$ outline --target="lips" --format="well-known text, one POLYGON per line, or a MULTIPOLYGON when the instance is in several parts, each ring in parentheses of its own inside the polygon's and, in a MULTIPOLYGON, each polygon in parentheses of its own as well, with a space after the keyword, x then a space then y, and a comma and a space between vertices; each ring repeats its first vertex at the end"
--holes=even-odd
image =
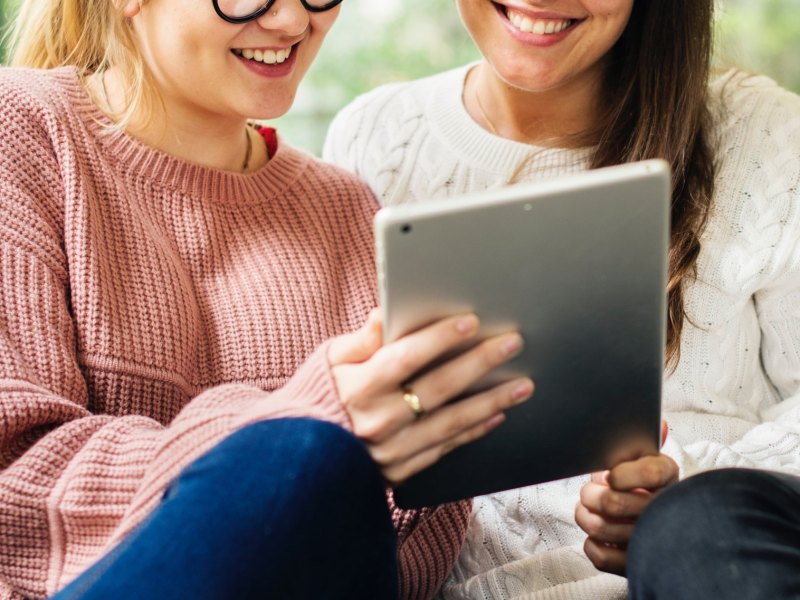
POLYGON ((294 71, 298 57, 301 53, 299 48, 301 41, 292 46, 281 48, 238 48, 230 50, 231 54, 245 67, 252 73, 269 78, 281 78, 290 76, 294 71))

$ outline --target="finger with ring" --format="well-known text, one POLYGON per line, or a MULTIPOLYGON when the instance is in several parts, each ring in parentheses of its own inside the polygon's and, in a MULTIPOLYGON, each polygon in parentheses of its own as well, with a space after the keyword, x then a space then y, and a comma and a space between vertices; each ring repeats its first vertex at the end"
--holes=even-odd
POLYGON ((407 387, 402 390, 402 396, 403 400, 412 412, 416 420, 420 418, 427 412, 422 405, 419 396, 409 387, 407 387))

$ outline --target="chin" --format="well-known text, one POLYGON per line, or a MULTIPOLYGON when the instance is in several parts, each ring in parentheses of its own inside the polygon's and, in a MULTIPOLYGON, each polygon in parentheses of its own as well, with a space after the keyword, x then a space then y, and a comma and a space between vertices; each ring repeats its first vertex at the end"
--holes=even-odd
POLYGON ((287 97, 283 96, 279 98, 259 99, 258 103, 250 113, 252 118, 259 120, 273 120, 283 116, 289 111, 293 104, 295 97, 294 93, 287 97))
POLYGON ((558 86, 558 82, 549 77, 544 76, 542 77, 533 76, 529 74, 520 75, 516 74, 499 72, 498 74, 503 82, 514 89, 533 93, 546 91, 558 86))

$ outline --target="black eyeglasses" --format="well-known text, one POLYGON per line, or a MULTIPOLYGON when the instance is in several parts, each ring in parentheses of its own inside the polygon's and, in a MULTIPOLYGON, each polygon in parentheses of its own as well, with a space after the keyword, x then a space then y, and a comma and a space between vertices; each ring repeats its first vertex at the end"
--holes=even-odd
MULTIPOLYGON (((240 24, 260 18, 263 15, 273 6, 276 0, 212 0, 215 11, 221 18, 228 22, 236 24, 240 24)), ((343 0, 301 0, 302 5, 310 12, 323 12, 331 9, 340 4, 343 0)))

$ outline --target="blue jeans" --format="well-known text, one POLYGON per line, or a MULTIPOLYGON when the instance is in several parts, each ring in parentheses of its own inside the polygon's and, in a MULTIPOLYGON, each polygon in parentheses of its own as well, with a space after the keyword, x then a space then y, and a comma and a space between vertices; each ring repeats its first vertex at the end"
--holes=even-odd
POLYGON ((764 471, 741 469, 725 469, 704 473, 687 479, 660 494, 643 514, 635 528, 628 553, 628 575, 631 600, 659 599, 682 600, 763 600, 800 598, 800 478, 764 471))
POLYGON ((58 600, 193 599, 389 599, 398 597, 396 542, 381 475, 361 442, 338 426, 309 419, 282 419, 260 422, 237 431, 185 469, 164 493, 163 500, 149 518, 108 554, 53 598, 58 600))

